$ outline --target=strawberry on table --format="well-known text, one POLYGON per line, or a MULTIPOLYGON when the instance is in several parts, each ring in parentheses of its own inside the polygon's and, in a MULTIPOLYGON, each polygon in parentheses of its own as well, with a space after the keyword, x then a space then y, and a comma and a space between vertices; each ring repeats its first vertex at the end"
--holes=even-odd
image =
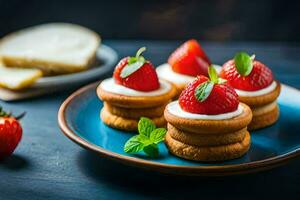
POLYGON ((224 64, 220 73, 220 77, 226 79, 228 84, 237 89, 248 91, 254 91, 259 90, 265 88, 270 85, 273 81, 273 75, 271 70, 266 66, 259 61, 255 60, 255 55, 250 57, 247 53, 241 52, 236 54, 233 60, 230 60, 224 64))
POLYGON ((234 89, 230 85, 224 84, 225 80, 218 77, 215 69, 211 66, 209 69, 209 75, 210 79, 202 75, 199 76, 184 89, 179 98, 179 104, 181 108, 185 111, 192 113, 201 114, 212 115, 221 114, 234 111, 238 108, 239 102, 238 96, 234 89))
POLYGON ((22 137, 22 128, 18 120, 19 119, 24 116, 22 114, 18 117, 14 117, 9 113, 5 113, 0 106, 0 160, 4 159, 12 154, 19 143, 22 137))
POLYGON ((129 88, 141 91, 152 91, 158 89, 160 86, 159 82, 158 77, 154 68, 150 61, 146 60, 143 56, 140 55, 147 49, 144 47, 138 50, 135 57, 127 57, 123 58, 115 68, 113 76, 116 83, 124 86, 129 88))
POLYGON ((192 76, 203 75, 207 75, 208 68, 211 64, 211 62, 200 45, 196 40, 192 39, 187 41, 174 51, 169 58, 168 61, 172 68, 175 72, 192 76))

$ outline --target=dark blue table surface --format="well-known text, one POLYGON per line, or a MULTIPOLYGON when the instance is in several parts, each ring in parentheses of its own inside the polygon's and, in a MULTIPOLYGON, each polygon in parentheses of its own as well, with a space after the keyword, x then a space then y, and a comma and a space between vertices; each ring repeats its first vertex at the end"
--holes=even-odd
MULTIPOLYGON (((295 160, 281 167, 268 171, 255 174, 215 178, 183 177, 165 175, 126 166, 100 157, 78 146, 66 138, 61 132, 57 123, 57 113, 60 105, 67 96, 71 94, 73 90, 19 102, 5 103, 0 101, 0 105, 17 113, 26 110, 28 115, 22 120, 24 131, 23 139, 14 155, 0 165, 0 199, 115 199, 196 199, 217 198, 221 199, 228 198, 234 199, 267 198, 282 197, 287 198, 296 195, 300 195, 300 159, 295 160)), ((208 43, 202 42, 203 46, 214 63, 221 64, 232 57, 236 51, 242 50, 256 54, 256 58, 271 67, 275 75, 281 82, 291 85, 300 89, 300 45, 296 45, 280 43, 250 43, 246 42, 230 43, 208 43)), ((180 42, 176 41, 104 41, 104 43, 115 48, 121 57, 129 54, 133 55, 138 48, 142 46, 148 47, 145 56, 153 61, 155 65, 165 62, 169 54, 180 42)))

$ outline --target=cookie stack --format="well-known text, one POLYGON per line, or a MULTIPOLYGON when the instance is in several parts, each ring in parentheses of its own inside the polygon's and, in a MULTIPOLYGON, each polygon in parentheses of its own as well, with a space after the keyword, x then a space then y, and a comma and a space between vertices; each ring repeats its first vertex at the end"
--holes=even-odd
POLYGON ((167 125, 163 115, 166 104, 173 98, 176 92, 175 86, 171 83, 163 80, 159 80, 153 65, 140 54, 146 49, 141 47, 137 52, 135 57, 124 57, 115 68, 113 78, 106 79, 102 81, 97 90, 97 93, 99 97, 104 103, 100 116, 102 120, 106 125, 119 129, 129 131, 136 131, 138 128, 138 122, 141 117, 146 117, 151 119, 157 127, 161 127, 167 125))
POLYGON ((170 103, 165 111, 165 117, 168 123, 168 133, 167 131, 165 142, 171 153, 180 157, 191 160, 204 161, 220 161, 232 159, 240 157, 247 152, 250 146, 250 135, 247 130, 247 126, 250 122, 252 117, 250 108, 247 105, 240 103, 243 110, 241 114, 231 119, 221 120, 210 120, 188 119, 184 118, 175 114, 171 110, 176 106, 177 102, 170 103))
POLYGON ((255 56, 251 56, 244 52, 240 52, 236 54, 234 59, 228 61, 224 64, 220 73, 221 77, 227 80, 227 83, 233 87, 236 91, 239 96, 239 100, 244 103, 248 105, 252 110, 253 116, 252 122, 249 124, 248 129, 253 130, 269 126, 275 123, 279 116, 279 110, 278 105, 276 101, 280 93, 280 84, 278 81, 274 80, 272 72, 268 67, 259 61, 255 60, 255 56))
POLYGON ((170 102, 175 93, 175 89, 173 85, 165 81, 161 81, 161 87, 165 93, 155 96, 135 96, 125 95, 123 89, 123 93, 118 93, 112 89, 115 87, 121 87, 113 83, 113 79, 105 79, 99 86, 97 90, 98 96, 104 101, 104 105, 101 111, 100 115, 102 120, 106 125, 119 129, 129 131, 133 131, 137 130, 138 126, 138 122, 141 117, 146 117, 150 119, 155 123, 157 127, 162 127, 166 125, 166 122, 163 115, 166 104, 170 102), (109 85, 113 85, 112 87, 109 85))
POLYGON ((277 99, 280 93, 280 87, 281 89, 280 83, 276 81, 276 82, 273 83, 276 85, 274 90, 266 94, 261 95, 259 96, 251 97, 243 96, 239 96, 241 102, 243 102, 250 106, 253 116, 252 120, 248 127, 249 130, 254 130, 269 126, 273 124, 278 120, 279 116, 279 109, 277 101, 277 99))
MULTIPOLYGON (((168 130, 166 135, 165 142, 170 152, 175 155, 186 159, 200 161, 220 161, 232 159, 240 157, 248 151, 251 141, 249 132, 247 130, 247 125, 251 122, 252 116, 251 109, 245 104, 239 103, 238 96, 233 88, 220 82, 219 79, 211 80, 203 76, 198 76, 196 80, 188 85, 181 94, 178 101, 174 101, 167 105, 164 114, 165 118, 168 123, 168 130), (206 85, 211 84, 211 87, 206 85)), ((210 75, 210 77, 215 77, 215 75, 210 75)))

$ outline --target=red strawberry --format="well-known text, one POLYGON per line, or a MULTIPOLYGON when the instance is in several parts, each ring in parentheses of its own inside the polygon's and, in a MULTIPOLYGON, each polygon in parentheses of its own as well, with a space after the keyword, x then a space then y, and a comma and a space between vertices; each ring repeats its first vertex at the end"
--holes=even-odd
POLYGON ((4 159, 12 154, 19 143, 22 137, 22 128, 20 124, 16 118, 15 118, 3 111, 1 107, 0 108, 0 160, 4 159))
POLYGON ((239 68, 236 64, 236 57, 234 60, 230 60, 224 64, 220 73, 220 76, 228 81, 228 84, 237 89, 248 91, 254 91, 262 89, 270 85, 273 81, 273 75, 271 70, 266 66, 260 62, 258 61, 254 61, 250 58, 251 59, 249 63, 244 68, 246 72, 247 66, 251 68, 248 72, 247 74, 243 74, 243 63, 242 61, 242 66, 239 68))
POLYGON ((179 98, 179 104, 182 109, 187 112, 200 114, 213 115, 225 113, 234 111, 238 108, 239 102, 238 96, 234 89, 230 86, 221 82, 223 81, 217 78, 213 80, 212 76, 210 74, 211 80, 204 76, 200 75, 184 89, 179 98))
POLYGON ((140 56, 141 54, 145 49, 146 48, 141 48, 137 53, 136 57, 126 57, 121 60, 116 67, 114 71, 113 77, 114 77, 116 83, 124 86, 129 88, 141 91, 152 91, 158 89, 160 86, 157 74, 152 64, 148 61, 143 58, 145 57, 140 56))
POLYGON ((168 60, 168 62, 172 67, 173 71, 178 72, 176 73, 184 74, 192 76, 203 75, 207 75, 207 71, 209 66, 211 63, 209 59, 200 45, 196 40, 192 39, 187 41, 174 51, 171 55, 168 60))

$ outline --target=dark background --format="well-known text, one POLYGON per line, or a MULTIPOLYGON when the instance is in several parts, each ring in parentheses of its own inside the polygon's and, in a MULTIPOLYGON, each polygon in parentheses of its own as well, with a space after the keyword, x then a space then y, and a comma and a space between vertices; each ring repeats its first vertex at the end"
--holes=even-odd
POLYGON ((95 1, 83 0, 79 1, 29 0, 0 0, 0 37, 12 31, 38 24, 57 21, 77 23, 88 27, 98 32, 106 39, 185 39, 193 37, 201 40, 216 41, 276 41, 293 43, 294 42, 300 42, 300 22, 299 17, 300 5, 300 1, 242 0, 210 0, 205 1, 201 0, 147 0, 133 0, 129 1, 121 0, 101 0, 95 1))

